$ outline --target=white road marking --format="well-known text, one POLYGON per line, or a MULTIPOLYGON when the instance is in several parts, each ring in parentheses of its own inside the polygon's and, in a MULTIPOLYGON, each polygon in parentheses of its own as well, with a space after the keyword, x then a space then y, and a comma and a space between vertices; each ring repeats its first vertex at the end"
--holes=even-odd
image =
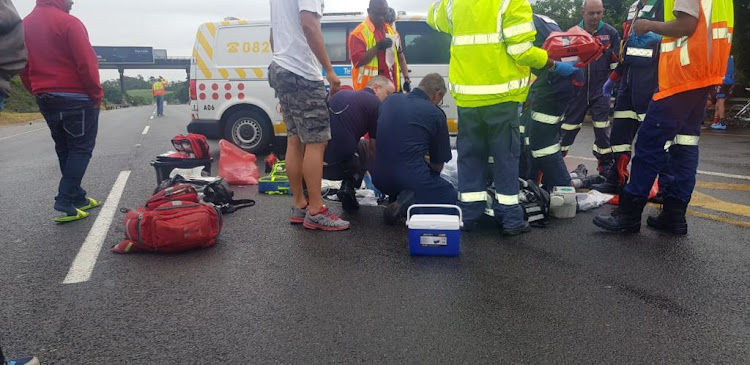
POLYGON ((90 280, 94 268, 103 243, 106 238, 128 179, 130 175, 131 171, 121 171, 106 200, 95 222, 73 262, 66 277, 62 284, 72 284, 86 282, 90 280))
MULTIPOLYGON (((736 179, 746 180, 750 180, 750 176, 730 174, 709 171, 697 170, 697 174, 705 175, 709 176, 722 177, 736 179)), ((574 159, 588 161, 599 161, 595 158, 568 155, 567 157, 574 159)))
POLYGON ((0 140, 8 139, 22 135, 35 132, 44 130, 48 130, 47 126, 43 128, 40 128, 16 134, 3 137, 0 137, 0 140))
POLYGON ((150 126, 145 126, 144 131, 143 129, 142 135, 146 135, 148 132, 150 128, 150 126))
POLYGON ((155 119, 154 118, 153 114, 152 117, 151 115, 149 119, 151 120, 155 119))

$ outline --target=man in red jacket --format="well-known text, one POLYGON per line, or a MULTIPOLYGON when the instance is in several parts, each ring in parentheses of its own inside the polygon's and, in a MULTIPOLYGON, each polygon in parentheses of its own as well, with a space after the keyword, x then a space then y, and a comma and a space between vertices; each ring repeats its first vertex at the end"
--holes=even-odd
POLYGON ((36 8, 23 20, 26 44, 28 51, 28 63, 21 75, 24 86, 35 96, 41 112, 46 120, 54 142, 62 174, 54 209, 66 214, 55 219, 59 224, 89 217, 87 210, 101 205, 98 201, 88 197, 80 185, 92 155, 98 129, 99 108, 103 97, 103 91, 100 83, 97 57, 90 43, 86 29, 80 20, 69 14, 73 0, 37 0, 36 8))

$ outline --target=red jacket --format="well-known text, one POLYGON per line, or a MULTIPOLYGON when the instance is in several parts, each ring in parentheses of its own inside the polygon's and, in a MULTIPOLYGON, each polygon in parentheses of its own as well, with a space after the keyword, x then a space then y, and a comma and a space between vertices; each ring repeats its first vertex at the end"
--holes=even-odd
POLYGON ((63 92, 88 94, 96 106, 100 104, 104 94, 100 82, 98 60, 89 40, 87 30, 81 21, 67 13, 64 0, 37 0, 36 8, 23 20, 26 45, 28 52, 28 63, 21 75, 25 87, 33 94, 53 92, 63 92))

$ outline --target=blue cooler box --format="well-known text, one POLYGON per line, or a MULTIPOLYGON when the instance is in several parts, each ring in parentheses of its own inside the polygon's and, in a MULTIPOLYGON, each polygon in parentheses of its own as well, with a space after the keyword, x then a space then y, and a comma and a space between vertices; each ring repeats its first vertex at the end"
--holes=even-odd
POLYGON ((409 229, 409 247, 411 255, 424 256, 458 256, 460 249, 460 231, 462 223, 462 213, 459 207, 454 205, 444 205, 418 204, 410 206, 407 212, 407 225, 409 229), (439 214, 411 214, 412 210, 416 208, 423 209, 455 209, 459 215, 439 214))

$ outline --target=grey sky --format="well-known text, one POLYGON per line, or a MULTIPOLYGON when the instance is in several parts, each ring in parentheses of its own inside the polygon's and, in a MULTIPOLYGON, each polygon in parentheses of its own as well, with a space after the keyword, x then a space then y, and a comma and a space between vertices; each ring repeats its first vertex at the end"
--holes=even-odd
MULTIPOLYGON (((150 46, 161 49, 167 49, 170 56, 190 56, 198 26, 205 21, 218 20, 228 16, 246 19, 266 19, 270 17, 268 0, 82 0, 74 0, 75 4, 71 13, 83 21, 87 28, 93 45, 122 46, 150 46)), ((325 12, 365 11, 370 0, 325 0, 325 12)), ((435 0, 393 0, 388 3, 397 10, 419 13, 426 13, 428 5, 435 0)), ((163 75, 169 79, 180 79, 185 77, 184 71, 134 70, 126 70, 126 75, 133 76, 140 73, 146 77, 153 75, 163 75)), ((22 16, 26 16, 34 7, 36 0, 12 0, 22 16)), ((117 71, 102 71, 102 80, 117 78, 117 71)))

